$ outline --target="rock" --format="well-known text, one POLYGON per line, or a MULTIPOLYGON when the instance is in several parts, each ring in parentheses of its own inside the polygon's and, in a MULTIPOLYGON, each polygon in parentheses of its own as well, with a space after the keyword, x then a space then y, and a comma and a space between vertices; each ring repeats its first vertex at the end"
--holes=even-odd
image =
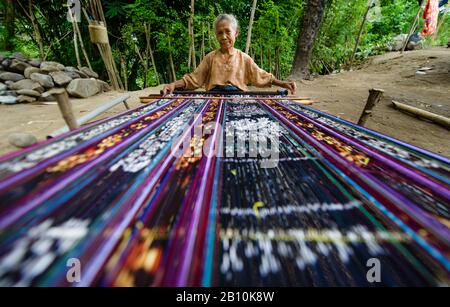
POLYGON ((21 61, 17 59, 13 59, 11 65, 9 66, 9 70, 13 72, 22 73, 22 75, 24 71, 27 67, 31 67, 30 66, 28 63, 21 61))
POLYGON ((41 101, 48 101, 46 102, 56 101, 56 99, 52 94, 47 91, 47 92, 42 93, 42 94, 39 98, 38 100, 41 101))
POLYGON ((97 79, 99 77, 98 74, 87 67, 82 67, 80 70, 81 72, 85 74, 89 77, 91 78, 95 78, 97 79))
POLYGON ((5 91, 7 90, 8 86, 0 82, 0 92, 5 91))
POLYGON ((52 78, 51 76, 39 73, 33 73, 32 75, 31 73, 30 79, 36 82, 37 82, 45 88, 50 88, 54 87, 54 83, 52 78))
POLYGON ((37 141, 36 137, 31 134, 27 133, 20 133, 16 132, 18 133, 13 133, 9 135, 8 140, 11 145, 21 148, 27 147, 36 143, 37 143, 37 141))
POLYGON ((41 64, 41 61, 37 59, 33 59, 27 62, 29 63, 29 64, 34 67, 39 68, 41 64))
POLYGON ((86 73, 80 71, 76 71, 76 73, 80 75, 81 78, 88 79, 89 77, 89 76, 85 74, 86 73))
POLYGON ((101 92, 107 92, 111 90, 111 88, 108 83, 107 83, 104 81, 100 80, 96 80, 99 86, 101 92))
POLYGON ((32 73, 39 73, 42 71, 39 68, 31 66, 32 67, 27 67, 24 72, 24 74, 25 78, 29 79, 32 73))
POLYGON ((1 74, 0 75, 0 80, 5 81, 11 81, 16 82, 20 80, 24 79, 24 76, 20 74, 11 72, 5 72, 1 74))
POLYGON ((65 71, 65 74, 72 79, 77 79, 82 77, 76 72, 74 71, 65 71))
POLYGON ((36 101, 36 97, 32 97, 25 95, 19 95, 17 98, 17 102, 20 103, 30 103, 36 101))
POLYGON ((98 84, 96 80, 94 79, 73 79, 69 84, 66 89, 69 94, 74 97, 82 98, 86 98, 94 95, 98 93, 99 93, 100 89, 98 84))
POLYGON ((17 91, 17 93, 20 95, 25 95, 33 97, 40 97, 41 95, 42 94, 38 92, 38 91, 26 89, 22 89, 17 91))
POLYGON ((7 96, 0 96, 0 103, 5 104, 13 104, 17 103, 17 98, 14 96, 9 95, 7 96))
POLYGON ((394 51, 398 51, 402 49, 404 43, 408 35, 406 34, 400 34, 393 38, 393 39, 390 45, 392 46, 392 50, 394 51))
POLYGON ((4 83, 9 87, 13 84, 14 84, 14 81, 5 81, 4 83))
POLYGON ((6 91, 2 94, 5 96, 12 96, 16 97, 17 96, 17 92, 15 91, 6 91))
POLYGON ((54 83, 60 86, 67 84, 71 81, 72 81, 72 77, 68 76, 66 72, 60 71, 55 71, 57 72, 52 72, 49 74, 53 79, 54 83))
POLYGON ((65 71, 69 73, 69 77, 70 75, 73 79, 77 79, 74 77, 72 77, 72 75, 77 74, 78 76, 78 78, 89 78, 89 76, 85 73, 73 67, 69 66, 67 67, 65 67, 65 71))
POLYGON ((40 67, 43 72, 48 72, 59 71, 64 70, 65 66, 61 64, 56 62, 46 61, 41 63, 40 67))
POLYGON ((25 56, 20 52, 15 52, 12 56, 12 58, 21 60, 22 61, 26 61, 28 60, 26 56, 25 56))
POLYGON ((79 71, 74 67, 70 66, 66 66, 64 69, 64 71, 69 72, 74 72, 79 71))
MULTIPOLYGON (((84 75, 84 76, 86 75, 75 68, 76 67, 66 66, 64 70, 67 74, 69 76, 73 79, 81 78, 82 76, 81 77, 80 73, 84 75)), ((85 76, 84 78, 86 78, 85 76)))
POLYGON ((0 63, 4 61, 6 58, 5 56, 1 55, 0 56, 0 63))
POLYGON ((423 49, 423 42, 422 38, 418 33, 414 33, 410 38, 407 45, 406 49, 409 50, 418 50, 423 49))
POLYGON ((417 42, 412 42, 410 41, 407 45, 407 50, 419 50, 423 49, 423 43, 422 41, 415 43, 417 42))
POLYGON ((9 86, 11 90, 17 90, 26 89, 33 90, 37 91, 41 93, 44 92, 44 89, 40 84, 29 79, 23 79, 25 80, 21 80, 14 83, 9 86))
POLYGON ((1 62, 1 63, 4 68, 5 69, 9 68, 10 64, 11 66, 12 60, 8 58, 7 58, 5 59, 1 62))

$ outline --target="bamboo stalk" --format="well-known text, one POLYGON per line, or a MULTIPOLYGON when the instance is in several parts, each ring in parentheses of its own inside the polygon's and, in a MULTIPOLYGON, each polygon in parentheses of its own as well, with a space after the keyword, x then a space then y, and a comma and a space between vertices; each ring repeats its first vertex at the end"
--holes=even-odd
POLYGON ((85 49, 80 30, 78 26, 78 24, 74 17, 71 13, 69 8, 69 13, 71 16, 72 22, 75 26, 75 30, 76 30, 82 51, 85 58, 85 60, 90 70, 91 69, 92 71, 92 68, 89 58, 85 49))
POLYGON ((450 119, 446 117, 433 113, 424 110, 408 105, 396 101, 392 101, 394 107, 400 110, 426 119, 450 129, 450 119))
POLYGON ((150 39, 151 37, 151 28, 149 24, 147 28, 147 26, 145 26, 145 33, 146 37, 147 47, 150 57, 152 65, 158 86, 160 84, 159 75, 157 71, 153 51, 151 47, 150 39))
POLYGON ((191 10, 190 19, 189 17, 190 25, 190 30, 191 32, 189 33, 191 38, 191 47, 192 53, 191 51, 192 57, 192 61, 193 69, 196 69, 197 65, 196 60, 195 49, 194 30, 194 24, 195 4, 195 0, 191 0, 191 4, 190 6, 191 10))
POLYGON ((245 53, 249 54, 248 53, 250 48, 251 42, 251 35, 253 24, 254 18, 257 2, 257 0, 253 0, 250 19, 249 24, 249 28, 248 28, 246 45, 245 49, 245 53))
POLYGON ((370 0, 370 1, 368 4, 368 6, 364 15, 363 20, 360 27, 358 35, 353 51, 349 66, 349 68, 352 68, 353 63, 356 53, 357 49, 359 45, 362 34, 367 18, 369 12, 373 4, 374 0, 370 0))
POLYGON ((415 30, 418 24, 420 17, 420 12, 421 14, 423 0, 422 0, 417 13, 414 19, 407 37, 400 53, 401 55, 405 50, 406 48, 410 38, 415 30))
POLYGON ((174 83, 177 79, 176 78, 176 74, 173 61, 172 53, 171 40, 170 35, 168 36, 169 46, 169 62, 171 70, 173 81, 174 83))
POLYGON ((41 59, 44 58, 45 55, 43 46, 43 42, 41 34, 36 19, 32 10, 33 6, 33 4, 32 0, 29 0, 28 5, 29 3, 29 15, 28 15, 30 19, 34 30, 40 53, 41 59))
POLYGON ((71 19, 72 26, 73 32, 73 41, 75 52, 77 63, 78 69, 81 69, 82 65, 81 64, 78 47, 76 30, 75 25, 75 21, 74 23, 73 17, 70 11, 70 7, 69 9, 69 15, 71 19))

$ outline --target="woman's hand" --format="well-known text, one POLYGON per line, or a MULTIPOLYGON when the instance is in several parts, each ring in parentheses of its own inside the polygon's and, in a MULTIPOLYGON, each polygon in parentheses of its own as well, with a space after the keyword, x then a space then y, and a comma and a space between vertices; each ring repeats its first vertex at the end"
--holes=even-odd
POLYGON ((171 94, 175 89, 175 83, 172 83, 165 85, 163 89, 162 90, 162 95, 171 94))
POLYGON ((292 95, 295 95, 297 87, 295 81, 284 81, 284 85, 283 87, 287 89, 291 92, 292 95))
POLYGON ((291 93, 291 94, 295 95, 297 87, 295 81, 283 81, 276 79, 272 82, 272 85, 276 85, 277 86, 282 87, 290 91, 291 93))

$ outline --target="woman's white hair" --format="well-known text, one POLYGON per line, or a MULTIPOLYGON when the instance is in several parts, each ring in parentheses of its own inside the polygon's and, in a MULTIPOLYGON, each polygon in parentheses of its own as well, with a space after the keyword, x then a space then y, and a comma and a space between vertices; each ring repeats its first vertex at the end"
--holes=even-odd
POLYGON ((237 20, 235 16, 231 14, 221 14, 217 16, 214 23, 214 30, 218 29, 217 28, 217 26, 221 21, 225 20, 229 21, 234 28, 237 33, 239 30, 239 25, 237 20))

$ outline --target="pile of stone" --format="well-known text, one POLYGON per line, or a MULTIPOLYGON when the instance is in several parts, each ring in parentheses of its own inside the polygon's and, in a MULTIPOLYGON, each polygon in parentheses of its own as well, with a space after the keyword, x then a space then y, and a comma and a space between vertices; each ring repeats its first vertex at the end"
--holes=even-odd
POLYGON ((56 62, 42 61, 35 59, 29 59, 20 53, 16 53, 9 57, 0 56, 0 103, 4 104, 27 103, 38 101, 56 101, 54 97, 48 91, 53 88, 65 88, 71 97, 80 98, 86 98, 111 89, 106 82, 98 79, 98 74, 87 67, 83 67, 79 69, 61 64, 56 62))
MULTIPOLYGON (((405 40, 407 39, 408 35, 409 34, 400 34, 395 37, 392 40, 388 45, 387 48, 388 51, 399 51, 403 48, 405 40)), ((408 43, 405 49, 408 50, 418 50, 423 49, 423 40, 419 33, 414 33, 409 39, 408 43)))

